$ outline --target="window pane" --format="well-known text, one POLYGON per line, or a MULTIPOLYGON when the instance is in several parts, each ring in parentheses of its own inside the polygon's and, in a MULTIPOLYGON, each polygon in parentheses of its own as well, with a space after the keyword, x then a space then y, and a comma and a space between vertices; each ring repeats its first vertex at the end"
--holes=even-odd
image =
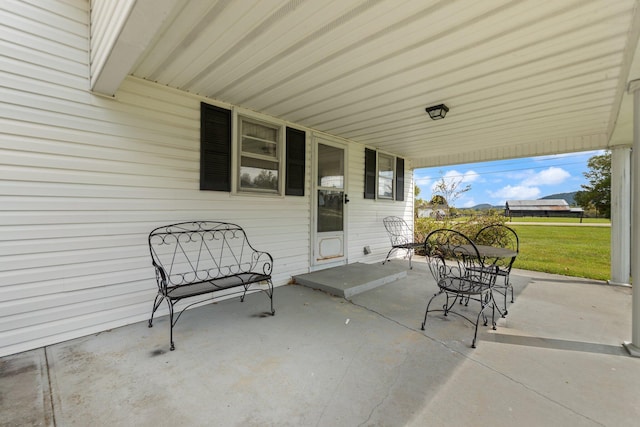
POLYGON ((242 157, 240 168, 240 187, 244 190, 264 190, 272 192, 278 192, 278 164, 277 162, 247 157, 242 157))
POLYGON ((391 199, 393 198, 393 178, 394 176, 393 157, 381 154, 379 154, 378 159, 378 198, 391 199))
POLYGON ((274 158, 277 156, 277 151, 278 129, 254 123, 243 121, 242 126, 242 144, 241 148, 242 152, 268 156, 274 158))
POLYGON ((278 129, 271 127, 251 122, 243 121, 243 136, 247 136, 259 139, 276 142, 278 134, 278 129))
POLYGON ((240 136, 239 140, 238 191, 247 191, 278 194, 280 190, 279 176, 280 168, 280 126, 265 123, 255 122, 245 118, 241 117, 239 127, 240 136))
POLYGON ((318 186, 325 187, 340 188, 344 188, 344 150, 341 148, 331 146, 323 144, 318 144, 318 186))
POLYGON ((344 192, 340 191, 324 190, 318 190, 318 212, 317 231, 320 232, 343 231, 343 226, 344 192))

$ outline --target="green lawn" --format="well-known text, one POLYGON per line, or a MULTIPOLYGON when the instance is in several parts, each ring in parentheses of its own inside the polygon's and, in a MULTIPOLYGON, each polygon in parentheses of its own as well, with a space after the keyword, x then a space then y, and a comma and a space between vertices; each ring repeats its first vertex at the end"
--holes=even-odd
POLYGON ((610 241, 611 229, 607 227, 592 227, 515 225, 507 224, 517 232, 520 242, 520 252, 514 264, 514 268, 552 273, 602 280, 608 280, 610 276, 610 241))
MULTIPOLYGON (((513 217, 511 222, 535 222, 542 223, 540 222, 557 223, 580 223, 580 218, 558 217, 513 217)), ((585 224, 593 224, 595 223, 610 224, 610 219, 604 218, 583 218, 582 223, 585 224)), ((511 223, 509 221, 505 224, 509 225, 511 223)))

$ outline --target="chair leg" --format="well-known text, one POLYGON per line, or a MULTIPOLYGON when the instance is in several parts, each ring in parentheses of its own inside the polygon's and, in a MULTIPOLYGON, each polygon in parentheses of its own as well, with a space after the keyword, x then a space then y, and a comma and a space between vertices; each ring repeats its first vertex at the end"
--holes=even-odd
POLYGON ((511 281, 508 281, 508 285, 511 291, 511 303, 514 303, 514 292, 513 285, 509 282, 511 281))
POLYGON ((493 330, 497 330, 495 318, 496 305, 494 300, 493 297, 492 293, 490 293, 489 292, 488 297, 491 301, 492 309, 492 328, 493 330))
POLYGON ((504 310, 503 317, 504 317, 508 314, 507 305, 507 295, 510 289, 511 292, 511 303, 515 302, 514 301, 513 292, 513 287, 510 282, 509 277, 509 273, 506 274, 504 281, 504 310))
POLYGON ((472 342, 472 348, 476 348, 477 335, 478 331, 478 326, 481 315, 484 321, 484 325, 486 326, 488 322, 486 315, 485 316, 484 311, 489 304, 491 304, 493 309, 492 320, 492 326, 494 330, 496 329, 495 316, 495 305, 491 296, 491 293, 489 293, 485 296, 480 298, 481 308, 476 320, 475 325, 474 336, 472 342))
POLYGON ((387 261, 388 261, 389 257, 394 250, 396 250, 396 248, 392 247, 390 251, 388 253, 385 259, 382 263, 383 266, 387 261))
POLYGON ((435 293, 431 298, 428 303, 425 312, 424 319, 421 326, 421 330, 425 331, 425 326, 427 318, 427 313, 428 315, 430 305, 434 298, 442 293, 442 291, 435 293))

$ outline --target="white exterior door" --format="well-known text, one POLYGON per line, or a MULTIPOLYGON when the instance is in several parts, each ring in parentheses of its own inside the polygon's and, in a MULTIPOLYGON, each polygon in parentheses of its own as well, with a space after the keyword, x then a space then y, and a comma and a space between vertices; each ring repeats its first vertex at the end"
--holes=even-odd
POLYGON ((314 230, 313 234, 312 267, 317 268, 346 264, 346 207, 349 199, 345 193, 346 183, 346 145, 315 137, 314 149, 315 167, 313 193, 314 230))

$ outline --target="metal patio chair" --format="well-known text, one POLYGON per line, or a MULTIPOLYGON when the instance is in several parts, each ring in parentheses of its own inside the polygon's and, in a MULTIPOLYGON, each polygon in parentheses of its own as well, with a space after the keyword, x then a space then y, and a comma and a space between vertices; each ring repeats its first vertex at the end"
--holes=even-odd
POLYGON ((416 249, 424 247, 424 242, 415 242, 413 230, 408 225, 402 218, 395 216, 388 216, 383 219, 383 223, 390 239, 391 243, 391 248, 382 264, 384 265, 389 259, 391 253, 397 250, 404 250, 408 253, 404 258, 408 257, 410 269, 412 269, 411 258, 416 249))
POLYGON ((514 294, 513 287, 510 282, 510 273, 513 265, 519 252, 519 239, 517 233, 511 228, 503 224, 494 224, 485 227, 478 231, 474 239, 475 245, 484 245, 508 249, 513 251, 517 254, 512 257, 485 257, 484 262, 498 267, 497 274, 503 278, 502 283, 496 285, 493 289, 504 297, 504 304, 501 313, 503 317, 508 314, 507 305, 507 294, 510 289, 511 295, 511 303, 514 303, 514 294))
POLYGON ((475 328, 471 347, 475 348, 477 339, 478 325, 482 316, 485 327, 488 323, 488 319, 484 312, 489 306, 492 311, 492 328, 496 330, 495 313, 495 306, 492 292, 497 276, 497 266, 485 265, 475 245, 471 239, 458 231, 447 229, 439 229, 430 233, 425 240, 428 266, 440 290, 432 296, 427 305, 421 329, 424 330, 429 312, 443 312, 446 317, 450 313, 459 316, 471 323, 475 328), (430 309, 431 305, 435 298, 442 294, 446 295, 446 301, 442 306, 435 309, 430 309), (480 306, 474 321, 469 303, 472 301, 477 301, 480 306))

